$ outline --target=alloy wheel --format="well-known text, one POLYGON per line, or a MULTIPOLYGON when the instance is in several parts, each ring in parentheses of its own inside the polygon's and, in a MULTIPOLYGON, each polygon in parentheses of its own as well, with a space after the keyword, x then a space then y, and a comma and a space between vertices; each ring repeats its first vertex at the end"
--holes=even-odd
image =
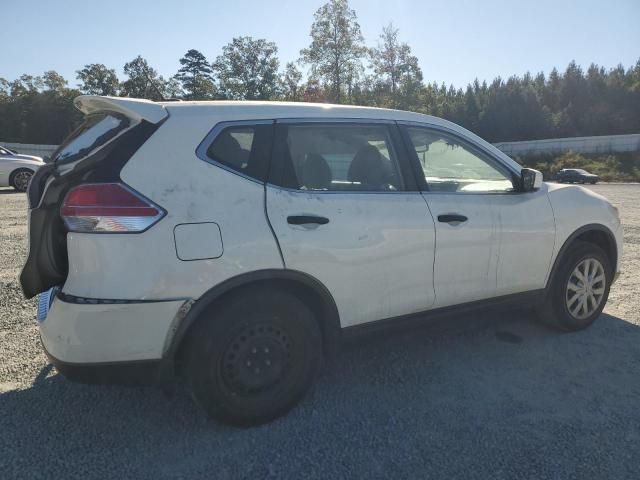
POLYGON ((585 319, 592 315, 599 307, 605 294, 606 286, 606 277, 604 268, 600 261, 594 258, 586 258, 578 263, 572 273, 567 283, 565 298, 566 307, 571 316, 579 320, 585 319))
POLYGON ((22 171, 17 173, 14 177, 13 182, 16 189, 20 191, 25 191, 27 188, 30 180, 32 176, 32 172, 22 171))

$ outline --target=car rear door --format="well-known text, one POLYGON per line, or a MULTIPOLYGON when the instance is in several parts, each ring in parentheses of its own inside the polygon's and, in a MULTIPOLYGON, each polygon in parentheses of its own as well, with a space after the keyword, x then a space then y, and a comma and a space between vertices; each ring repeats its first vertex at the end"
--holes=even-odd
POLYGON ((422 311, 432 306, 434 300, 433 269, 435 234, 433 220, 398 147, 402 147, 395 124, 369 121, 277 121, 270 179, 265 191, 268 217, 281 248, 286 268, 301 271, 314 277, 326 286, 335 300, 343 327, 422 311))

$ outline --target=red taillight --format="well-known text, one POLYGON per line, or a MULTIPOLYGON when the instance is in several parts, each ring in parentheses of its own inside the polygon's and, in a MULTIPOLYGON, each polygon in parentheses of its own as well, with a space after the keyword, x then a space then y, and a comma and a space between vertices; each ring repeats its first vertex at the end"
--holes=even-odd
POLYGON ((145 230, 158 221, 165 213, 154 204, 126 186, 118 183, 106 183, 104 184, 87 184, 78 186, 69 191, 61 208, 61 215, 68 229, 77 232, 96 232, 133 233, 145 230))

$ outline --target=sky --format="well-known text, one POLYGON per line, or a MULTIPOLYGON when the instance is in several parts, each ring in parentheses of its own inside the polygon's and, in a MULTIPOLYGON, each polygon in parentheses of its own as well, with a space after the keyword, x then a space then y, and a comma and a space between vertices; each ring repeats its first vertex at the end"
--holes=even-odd
MULTIPOLYGON (((278 46, 281 65, 299 59, 299 51, 310 43, 309 33, 314 13, 325 1, 321 0, 236 0, 229 2, 214 0, 112 0, 108 1, 74 0, 0 0, 0 77, 12 80, 24 73, 40 75, 47 70, 55 70, 76 86, 75 72, 88 63, 103 63, 123 77, 123 64, 140 54, 164 77, 172 76, 179 68, 179 59, 190 48, 200 50, 211 62, 234 36, 250 36, 274 41, 278 46)), ((564 68, 572 59, 585 68, 593 62, 610 69, 621 63, 627 68, 640 59, 640 0, 537 0, 517 1, 488 0, 478 1, 454 0, 349 0, 355 10, 367 45, 374 46, 383 27, 391 22, 400 30, 400 40, 408 43, 419 60, 426 81, 463 87, 476 78, 489 81, 498 76, 506 77, 564 68)))

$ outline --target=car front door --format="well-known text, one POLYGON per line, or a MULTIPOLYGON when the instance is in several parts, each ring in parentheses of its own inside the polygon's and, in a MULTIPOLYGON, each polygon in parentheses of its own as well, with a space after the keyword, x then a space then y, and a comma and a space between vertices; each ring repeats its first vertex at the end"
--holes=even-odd
POLYGON ((326 286, 335 300, 343 327, 422 311, 432 306, 434 300, 433 271, 435 231, 433 221, 406 162, 396 149, 401 143, 396 124, 377 122, 278 121, 276 125, 275 144, 269 181, 266 188, 266 201, 268 217, 281 248, 286 268, 301 271, 314 277, 326 286))
POLYGON ((401 128, 409 150, 415 154, 414 159, 417 172, 424 180, 424 195, 436 223, 436 253, 434 265, 435 306, 441 307, 543 288, 554 245, 555 227, 553 215, 546 193, 546 186, 535 192, 518 192, 515 186, 517 173, 472 140, 447 129, 424 126, 406 125, 401 128))

